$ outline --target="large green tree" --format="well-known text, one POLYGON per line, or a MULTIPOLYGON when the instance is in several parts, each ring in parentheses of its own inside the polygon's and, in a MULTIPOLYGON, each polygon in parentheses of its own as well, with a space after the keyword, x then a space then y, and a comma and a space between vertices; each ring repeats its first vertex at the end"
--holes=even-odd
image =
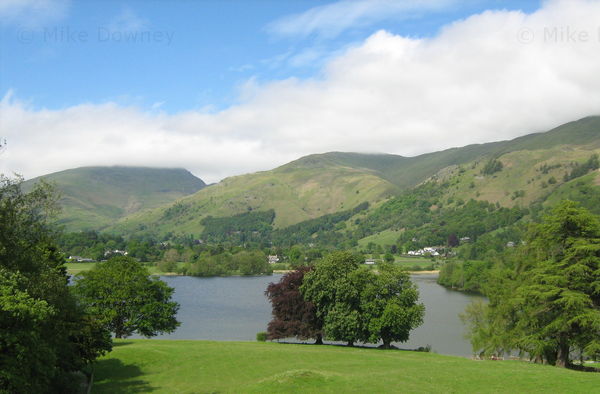
POLYGON ((348 252, 334 252, 327 256, 321 261, 316 264, 313 270, 305 274, 301 290, 304 298, 315 305, 317 309, 317 317, 324 322, 325 337, 329 339, 348 342, 350 346, 362 337, 359 312, 360 300, 360 291, 357 287, 355 281, 358 277, 353 273, 359 268, 362 260, 359 255, 354 255, 348 252))
POLYGON ((336 252, 327 256, 305 275, 301 290, 305 299, 316 305, 317 315, 323 322, 323 329, 326 338, 346 342, 350 345, 358 341, 372 343, 383 341, 383 348, 389 348, 392 341, 408 341, 410 331, 423 322, 424 306, 418 302, 418 292, 407 273, 390 264, 381 264, 376 272, 361 264, 362 258, 347 252, 336 252))
POLYGON ((410 331, 423 323, 425 308, 423 304, 418 302, 419 294, 415 284, 411 282, 409 275, 398 267, 391 264, 379 264, 377 273, 370 271, 364 271, 367 280, 363 280, 364 286, 361 292, 361 310, 366 326, 367 342, 376 342, 382 339, 384 348, 389 348, 392 341, 399 342, 404 342, 408 340, 410 331))
POLYGON ((73 392, 78 390, 79 380, 76 375, 85 365, 112 347, 109 334, 83 313, 76 303, 70 292, 63 256, 58 252, 54 244, 55 234, 50 225, 48 219, 55 205, 56 197, 49 185, 41 184, 28 193, 23 193, 20 179, 11 179, 0 176, 0 392, 73 392))
POLYGON ((180 324, 175 318, 180 305, 170 299, 175 289, 169 287, 160 279, 151 277, 145 267, 133 258, 123 256, 119 256, 99 263, 92 270, 79 274, 74 287, 75 293, 91 315, 112 332, 119 338, 125 338, 136 332, 144 336, 149 337, 162 333, 174 331, 180 324))
POLYGON ((501 269, 491 274, 486 292, 490 301, 488 306, 479 305, 470 307, 464 316, 471 329, 471 340, 475 350, 485 354, 515 350, 528 354, 536 360, 563 367, 570 365, 570 355, 576 351, 592 357, 600 356, 600 223, 597 217, 570 201, 563 201, 539 224, 532 227, 526 245, 522 247, 521 261, 509 269, 501 269))

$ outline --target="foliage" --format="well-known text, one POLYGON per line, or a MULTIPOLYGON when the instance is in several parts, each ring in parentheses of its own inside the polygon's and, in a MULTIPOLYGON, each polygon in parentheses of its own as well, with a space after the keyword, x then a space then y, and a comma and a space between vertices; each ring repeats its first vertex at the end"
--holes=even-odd
POLYGON ((491 175, 502 170, 503 168, 503 163, 500 161, 496 159, 490 159, 484 166, 481 172, 484 175, 491 175))
POLYGON ((492 264, 485 261, 478 261, 468 260, 463 262, 451 261, 442 266, 438 278, 437 282, 441 285, 461 290, 473 292, 481 292, 488 280, 488 275, 487 275, 492 264))
POLYGON ((485 291, 490 300, 489 307, 473 307, 466 312, 465 318, 471 326, 471 337, 474 348, 486 354, 513 349, 528 353, 537 360, 564 367, 569 365, 571 352, 578 351, 590 357, 597 357, 600 353, 600 294, 600 223, 597 217, 570 201, 565 201, 557 206, 541 224, 533 225, 526 245, 522 247, 522 256, 512 267, 494 272, 485 291))
POLYGON ((268 336, 267 332, 258 332, 256 335, 256 340, 259 342, 266 342, 268 336))
POLYGON ((347 252, 334 252, 315 265, 315 269, 305 275, 302 285, 300 289, 304 298, 315 305, 317 317, 324 322, 325 336, 329 339, 347 341, 350 345, 362 337, 360 330, 359 314, 360 296, 354 280, 359 278, 354 273, 359 269, 362 258, 347 252))
POLYGON ((47 184, 42 183, 26 194, 22 192, 21 181, 0 177, 0 392, 74 392, 79 382, 74 373, 81 370, 85 365, 112 348, 111 342, 107 332, 96 326, 78 307, 70 294, 63 256, 58 253, 53 241, 55 234, 48 224, 48 219, 53 210, 56 199, 54 192, 47 184))
POLYGON ((268 335, 269 339, 275 339, 292 337, 296 337, 302 339, 315 338, 318 343, 322 343, 322 320, 317 317, 315 306, 310 302, 306 301, 300 291, 300 286, 302 285, 305 274, 311 270, 311 267, 300 267, 295 270, 283 275, 278 283, 270 283, 265 292, 265 294, 271 303, 273 319, 268 323, 268 335))
POLYGON ((273 267, 268 263, 266 255, 263 252, 255 250, 242 250, 232 253, 223 250, 213 249, 210 251, 205 251, 198 256, 193 263, 188 265, 184 272, 185 274, 195 276, 214 276, 239 274, 244 275, 256 275, 271 274, 273 267))
POLYGON ((573 169, 569 174, 565 174, 564 180, 567 181, 577 178, 586 174, 589 172, 600 168, 600 162, 598 154, 592 154, 587 161, 582 164, 576 163, 573 169))
POLYGON ((201 224, 205 227, 201 236, 203 240, 213 242, 233 242, 237 244, 242 244, 247 241, 258 240, 268 236, 272 228, 271 226, 275 217, 275 210, 269 210, 260 212, 252 211, 228 217, 220 217, 216 218, 211 216, 202 219, 201 224))
POLYGON ((112 257, 107 262, 100 262, 91 270, 80 274, 74 286, 75 293, 91 315, 119 338, 127 337, 136 332, 147 337, 154 336, 160 333, 174 331, 180 323, 175 318, 179 305, 170 300, 174 290, 158 279, 150 277, 148 271, 137 261, 129 257, 112 257))
POLYGON ((379 264, 377 274, 372 271, 364 271, 365 280, 361 295, 361 306, 362 316, 366 324, 366 332, 368 336, 368 342, 375 343, 382 339, 384 348, 389 348, 392 341, 403 342, 408 341, 410 331, 422 324, 425 310, 424 305, 418 302, 419 293, 416 287, 411 281, 407 273, 393 264, 379 264))
POLYGON ((363 259, 347 252, 334 252, 315 265, 314 269, 305 275, 303 283, 300 288, 304 298, 316 305, 316 316, 323 321, 323 328, 326 338, 346 342, 350 345, 357 341, 368 342, 377 342, 382 339, 385 347, 389 347, 391 341, 407 341, 410 330, 421 324, 424 312, 424 306, 418 303, 418 292, 404 271, 390 264, 381 264, 377 273, 361 265, 363 259))
POLYGON ((314 243, 322 245, 329 245, 338 244, 344 241, 343 235, 336 231, 336 226, 342 223, 361 212, 366 211, 369 207, 369 202, 364 202, 351 209, 332 214, 324 215, 317 218, 304 221, 283 229, 279 229, 273 232, 272 237, 272 242, 277 245, 284 246, 289 246, 299 244, 303 244, 314 243))

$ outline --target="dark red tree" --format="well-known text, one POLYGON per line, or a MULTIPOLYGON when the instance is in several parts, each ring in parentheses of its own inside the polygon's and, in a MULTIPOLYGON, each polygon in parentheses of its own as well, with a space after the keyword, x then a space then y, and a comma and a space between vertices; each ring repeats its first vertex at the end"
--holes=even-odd
POLYGON ((305 273, 309 272, 313 268, 309 267, 299 267, 299 268, 282 276, 278 283, 270 283, 265 293, 272 305, 272 312, 273 318, 267 327, 268 339, 274 339, 294 337, 301 339, 316 338, 316 344, 322 344, 322 329, 323 323, 316 315, 316 307, 310 302, 305 301, 299 289, 302 284, 305 273))
POLYGON ((455 233, 451 233, 448 237, 447 242, 447 246, 451 247, 455 247, 459 246, 460 242, 456 234, 455 233))

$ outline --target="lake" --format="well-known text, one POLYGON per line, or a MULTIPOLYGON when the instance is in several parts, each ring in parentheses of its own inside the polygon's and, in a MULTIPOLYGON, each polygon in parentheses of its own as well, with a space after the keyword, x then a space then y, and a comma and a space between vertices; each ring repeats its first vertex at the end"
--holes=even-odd
MULTIPOLYGON (((175 288, 174 300, 180 303, 181 307, 177 316, 182 325, 173 333, 155 337, 165 339, 191 339, 245 341, 254 341, 257 332, 266 331, 266 327, 271 318, 271 305, 263 294, 268 284, 279 280, 281 273, 272 276, 203 278, 183 276, 167 276, 161 277, 168 285, 175 288)), ((471 356, 471 348, 469 342, 464 339, 464 327, 458 316, 473 299, 479 297, 446 289, 436 283, 437 274, 423 274, 410 277, 419 287, 421 300, 426 306, 425 324, 412 331, 408 342, 395 345, 401 348, 412 349, 431 344, 432 351, 442 354, 465 356, 471 356)))

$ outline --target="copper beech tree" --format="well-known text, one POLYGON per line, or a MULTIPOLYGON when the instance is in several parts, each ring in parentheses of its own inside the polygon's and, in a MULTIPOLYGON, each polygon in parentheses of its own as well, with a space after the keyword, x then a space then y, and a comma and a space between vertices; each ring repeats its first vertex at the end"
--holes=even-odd
POLYGON ((273 310, 273 318, 268 325, 268 339, 277 339, 293 337, 304 339, 315 338, 317 344, 322 344, 322 321, 317 317, 315 306, 310 302, 305 301, 299 289, 303 281, 304 275, 312 269, 311 267, 300 267, 297 270, 284 274, 279 282, 269 284, 265 293, 271 302, 273 310))

